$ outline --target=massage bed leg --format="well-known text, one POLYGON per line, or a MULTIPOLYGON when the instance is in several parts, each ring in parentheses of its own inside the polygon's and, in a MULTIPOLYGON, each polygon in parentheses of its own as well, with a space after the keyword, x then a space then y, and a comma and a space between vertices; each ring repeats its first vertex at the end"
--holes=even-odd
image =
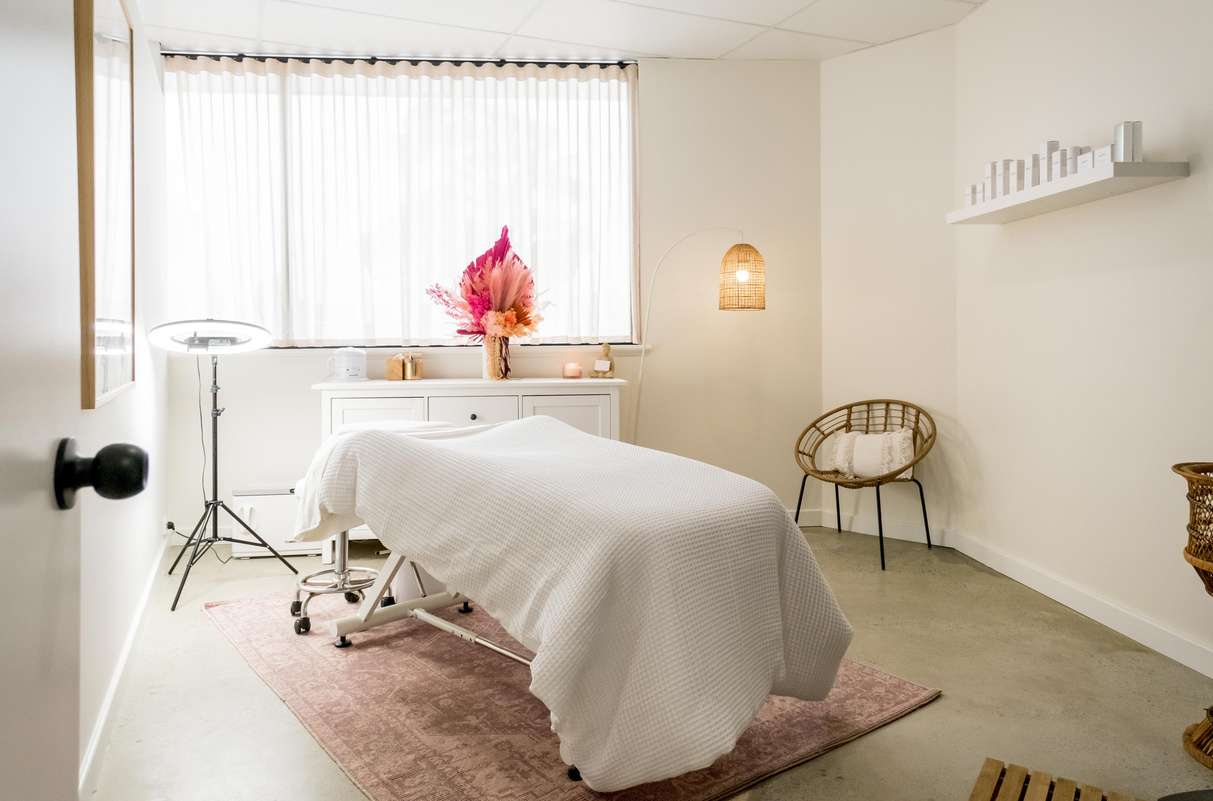
POLYGON ((371 614, 363 621, 360 612, 329 622, 329 629, 332 636, 349 635, 399 620, 415 616, 414 611, 419 609, 423 610, 436 609, 460 603, 463 598, 456 593, 445 592, 421 598, 417 598, 406 601, 399 601, 393 605, 372 610, 371 614))
MULTIPOLYGON (((366 622, 385 597, 390 597, 390 588, 392 582, 403 564, 405 558, 401 555, 391 554, 380 569, 376 580, 365 594, 363 602, 358 611, 358 616, 362 621, 366 622)), ((385 604, 389 607, 393 604, 385 604)))

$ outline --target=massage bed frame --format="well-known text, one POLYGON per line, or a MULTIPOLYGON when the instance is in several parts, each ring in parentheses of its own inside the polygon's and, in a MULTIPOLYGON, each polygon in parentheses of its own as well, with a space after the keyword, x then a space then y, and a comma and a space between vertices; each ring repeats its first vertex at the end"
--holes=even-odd
MULTIPOLYGON (((530 667, 532 659, 495 643, 478 634, 432 614, 431 610, 461 604, 460 613, 472 612, 468 599, 456 591, 445 590, 431 595, 426 590, 419 566, 402 555, 390 553, 375 579, 369 587, 345 594, 346 600, 360 596, 362 601, 355 615, 335 619, 329 623, 329 631, 336 639, 333 646, 343 649, 352 645, 348 635, 407 618, 413 618, 530 667), (421 595, 403 603, 395 601, 391 594, 392 583, 406 561, 413 574, 421 595)), ((312 595, 300 602, 298 598, 291 606, 291 613, 298 617, 301 610, 306 621, 306 606, 312 595)), ((566 772, 570 780, 576 782, 582 780, 577 766, 570 766, 566 772)), ((349 543, 340 542, 348 536, 347 531, 338 536, 338 548, 349 543)), ((301 630, 296 624, 296 633, 307 633, 309 626, 301 630)), ((307 576, 298 583, 300 587, 306 587, 307 576)))
POLYGON ((495 643, 471 631, 432 614, 430 610, 461 604, 460 613, 471 612, 468 599, 456 591, 447 590, 432 595, 427 591, 418 564, 392 552, 378 571, 367 568, 352 568, 348 566, 348 530, 337 535, 337 563, 335 567, 302 577, 297 583, 296 598, 289 610, 296 619, 295 630, 297 634, 307 634, 311 629, 306 607, 312 598, 321 594, 342 593, 350 603, 362 601, 356 614, 329 622, 330 633, 336 638, 334 646, 342 649, 351 645, 348 635, 407 618, 414 618, 501 655, 530 666, 530 659, 495 643), (391 593, 392 583, 407 560, 421 595, 402 603, 396 602, 391 593), (321 583, 316 581, 321 575, 332 576, 334 580, 321 583), (358 578, 350 575, 355 571, 368 578, 358 578), (308 595, 301 602, 300 594, 308 595))
POLYGON ((462 603, 461 612, 471 612, 468 600, 458 592, 447 590, 432 595, 427 592, 418 565, 404 556, 393 553, 388 556, 375 581, 366 592, 356 614, 329 622, 330 633, 336 637, 335 647, 345 647, 348 643, 347 635, 410 617, 420 620, 434 627, 521 663, 530 667, 531 659, 493 642, 471 631, 432 614, 431 610, 462 603), (390 595, 391 584, 407 560, 421 593, 421 597, 384 606, 381 601, 390 595))

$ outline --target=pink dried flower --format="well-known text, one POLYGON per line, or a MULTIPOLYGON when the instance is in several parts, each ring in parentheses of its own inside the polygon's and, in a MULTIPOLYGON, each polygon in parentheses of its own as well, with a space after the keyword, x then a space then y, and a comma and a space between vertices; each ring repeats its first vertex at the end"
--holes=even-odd
POLYGON ((467 266, 460 277, 458 293, 436 284, 428 289, 426 294, 460 325, 456 333, 478 340, 485 336, 518 337, 533 333, 542 319, 538 312, 533 274, 511 248, 508 236, 508 227, 503 227, 501 236, 493 246, 467 266))

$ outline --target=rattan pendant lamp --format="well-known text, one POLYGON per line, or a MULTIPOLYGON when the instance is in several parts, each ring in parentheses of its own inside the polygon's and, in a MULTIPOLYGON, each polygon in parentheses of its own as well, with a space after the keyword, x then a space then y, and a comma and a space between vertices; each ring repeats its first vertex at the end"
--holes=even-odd
POLYGON ((711 227, 698 230, 686 235, 669 246, 658 261, 650 280, 647 293, 642 299, 645 308, 641 336, 642 348, 637 375, 633 411, 633 438, 635 439, 639 418, 640 396, 642 385, 645 356, 650 346, 649 337, 649 318, 652 310, 654 286, 661 267, 669 254, 679 245, 694 236, 710 231, 727 231, 739 234, 742 242, 729 248, 721 262, 719 278, 719 296, 718 309, 724 311, 765 311, 765 264, 761 253, 754 247, 744 241, 744 232, 739 229, 711 227))
POLYGON ((721 262, 719 289, 719 309, 732 311, 751 310, 765 310, 765 266, 763 258, 759 251, 751 245, 742 243, 732 246, 726 253, 721 262))

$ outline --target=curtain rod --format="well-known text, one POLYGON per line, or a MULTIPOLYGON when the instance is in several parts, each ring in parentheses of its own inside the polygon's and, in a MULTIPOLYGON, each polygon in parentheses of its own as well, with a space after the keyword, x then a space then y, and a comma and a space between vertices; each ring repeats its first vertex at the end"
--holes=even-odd
POLYGON ((367 56, 346 56, 295 54, 258 54, 225 52, 160 50, 163 57, 178 56, 189 58, 229 58, 236 61, 249 60, 261 61, 314 60, 330 63, 336 62, 353 63, 360 62, 371 63, 399 63, 440 65, 444 64, 459 65, 470 64, 482 66, 487 64, 501 66, 511 65, 558 66, 575 66, 583 68, 599 66, 614 66, 625 67, 637 62, 624 60, 600 61, 565 61, 524 59, 462 58, 441 59, 367 56))

